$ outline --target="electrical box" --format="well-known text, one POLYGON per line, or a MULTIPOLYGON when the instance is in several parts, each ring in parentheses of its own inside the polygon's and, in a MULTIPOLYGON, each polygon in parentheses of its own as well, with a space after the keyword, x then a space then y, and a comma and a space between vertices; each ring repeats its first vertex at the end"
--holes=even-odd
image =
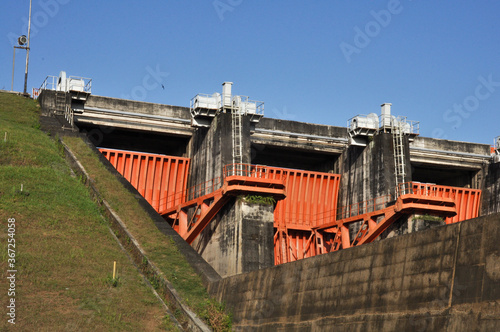
POLYGON ((215 93, 211 95, 207 95, 199 94, 194 98, 192 107, 195 109, 212 109, 217 110, 220 108, 221 100, 221 96, 219 93, 215 93))
POLYGON ((378 129, 379 123, 378 117, 376 113, 371 113, 366 116, 362 115, 355 116, 355 117, 351 119, 349 127, 351 131, 355 131, 358 129, 378 129))

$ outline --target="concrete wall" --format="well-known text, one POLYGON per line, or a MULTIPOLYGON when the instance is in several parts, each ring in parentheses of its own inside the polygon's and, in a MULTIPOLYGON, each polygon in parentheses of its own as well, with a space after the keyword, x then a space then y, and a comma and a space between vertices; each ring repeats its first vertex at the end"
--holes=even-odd
MULTIPOLYGON (((393 145, 393 138, 391 134, 383 133, 374 136, 370 143, 365 147, 351 145, 341 157, 342 176, 341 181, 341 189, 339 197, 339 207, 346 206, 375 198, 381 196, 394 194, 396 186, 393 145)), ((411 180, 411 170, 409 166, 408 139, 406 139, 405 155, 407 160, 407 164, 406 172, 408 175, 406 182, 411 180)))
POLYGON ((51 110, 55 110, 56 106, 55 95, 56 91, 48 90, 42 90, 39 96, 38 101, 41 107, 41 110, 42 116, 50 116, 51 114, 51 110))
POLYGON ((436 184, 480 189, 484 188, 485 170, 485 165, 489 163, 490 159, 490 149, 489 145, 464 142, 435 139, 423 137, 416 137, 414 141, 410 145, 413 180, 423 182, 436 183, 436 184))
POLYGON ((231 203, 226 205, 200 236, 193 246, 210 265, 222 276, 231 276, 274 266, 273 222, 274 218, 273 211, 273 206, 268 205, 252 204, 245 203, 242 198, 234 198, 231 203))
POLYGON ((339 155, 327 153, 317 153, 305 150, 297 149, 289 149, 266 145, 258 145, 252 144, 252 148, 251 152, 252 158, 251 163, 261 165, 305 170, 309 171, 338 173, 338 165, 339 155))
POLYGON ((493 163, 487 166, 487 174, 486 178, 484 182, 484 187, 482 193, 482 209, 481 213, 484 215, 494 213, 500 213, 500 163, 493 163))
POLYGON ((256 331, 305 331, 309 330, 366 331, 498 331, 500 327, 500 252, 498 245, 500 216, 498 214, 406 235, 282 265, 267 269, 226 278, 211 285, 210 292, 233 309, 235 330, 256 331))
POLYGON ((465 153, 481 155, 490 155, 490 148, 488 144, 483 144, 466 142, 438 139, 416 136, 414 142, 410 145, 414 148, 422 148, 443 151, 465 153))
POLYGON ((85 103, 85 107, 93 107, 126 112, 139 113, 182 119, 190 119, 189 107, 184 107, 152 103, 114 98, 92 95, 90 95, 85 103))
POLYGON ((319 136, 342 138, 346 139, 348 138, 347 131, 345 127, 340 127, 307 123, 295 121, 276 119, 264 117, 260 121, 256 126, 256 129, 260 129, 280 131, 295 133, 300 134, 311 134, 319 136))
MULTIPOLYGON (((250 206, 239 199, 233 198, 218 214, 210 224, 194 242, 193 246, 202 256, 222 276, 228 276, 273 266, 274 262, 273 249, 273 207, 265 205, 250 206)), ((223 176, 223 166, 233 163, 232 128, 231 113, 222 113, 213 119, 210 128, 198 128, 192 137, 190 147, 191 169, 188 187, 204 183, 213 179, 223 176)), ((245 115, 242 119, 243 163, 250 163, 250 120, 245 115)))
MULTIPOLYGON (((41 112, 42 116, 56 116, 56 112, 61 110, 56 110, 56 107, 61 105, 56 105, 56 90, 42 90, 39 96, 38 101, 41 107, 41 112)), ((71 96, 67 93, 64 98, 67 105, 70 105, 71 100, 71 96)))
POLYGON ((252 143, 252 163, 270 165, 280 167, 295 168, 313 171, 324 171, 322 172, 334 171, 337 164, 338 157, 347 148, 347 128, 322 125, 317 125, 301 122, 266 118, 262 118, 259 123, 255 125, 255 130, 252 130, 250 138, 252 143))
MULTIPOLYGON (((228 164, 232 164, 232 125, 231 114, 227 113, 222 113, 213 119, 210 128, 197 128, 191 139, 188 156, 191 158, 191 166, 190 177, 188 187, 196 185, 222 176, 223 167, 228 164)), ((247 118, 243 117, 242 125, 243 141, 243 163, 250 163, 249 149, 250 151, 249 134, 249 122, 247 118)))

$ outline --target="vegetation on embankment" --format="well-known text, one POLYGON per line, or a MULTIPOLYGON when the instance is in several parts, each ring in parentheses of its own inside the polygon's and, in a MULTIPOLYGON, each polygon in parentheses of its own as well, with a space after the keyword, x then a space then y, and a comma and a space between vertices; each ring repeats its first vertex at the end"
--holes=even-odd
POLYGON ((6 306, 11 297, 7 291, 10 286, 7 281, 8 259, 7 243, 8 239, 7 220, 15 217, 15 281, 15 327, 20 330, 89 331, 100 331, 175 330, 162 305, 109 231, 107 223, 101 216, 98 206, 92 200, 87 189, 71 172, 56 141, 39 130, 39 110, 36 101, 9 93, 0 93, 0 288, 1 312, 0 330, 7 330, 13 326, 7 321, 6 306), (117 262, 118 270, 116 288, 111 282, 113 261, 117 262))
MULTIPOLYGON (((80 137, 64 137, 63 141, 72 151, 93 180, 95 186, 101 195, 126 225, 127 229, 140 244, 147 256, 149 261, 159 268, 165 277, 174 287, 188 306, 216 331, 229 331, 231 327, 231 317, 226 313, 223 305, 211 299, 199 276, 194 270, 185 257, 178 249, 173 240, 168 238, 160 232, 144 209, 140 205, 136 197, 129 192, 116 177, 112 175, 99 159, 93 150, 80 137)), ((153 277, 149 280, 155 287, 159 287, 159 283, 153 277)), ((182 319, 179 314, 178 319, 182 319)))

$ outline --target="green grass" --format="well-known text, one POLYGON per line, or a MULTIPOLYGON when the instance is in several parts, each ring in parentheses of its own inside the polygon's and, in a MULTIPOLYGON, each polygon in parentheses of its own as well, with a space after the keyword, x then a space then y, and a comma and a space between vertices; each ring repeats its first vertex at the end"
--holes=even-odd
POLYGON ((273 205, 276 203, 276 200, 271 196, 251 195, 247 195, 240 198, 244 200, 244 201, 250 204, 273 205))
POLYGON ((440 222, 444 222, 445 218, 437 216, 434 216, 426 214, 424 215, 413 216, 412 221, 421 220, 425 221, 440 222))
MULTIPOLYGON (((148 287, 137 270, 115 241, 86 188, 78 179, 71 176, 71 172, 61 153, 60 147, 46 134, 39 130, 39 109, 37 103, 27 98, 0 92, 0 297, 3 308, 7 299, 7 218, 16 219, 16 305, 16 328, 20 330, 63 331, 96 331, 175 330, 159 301, 148 287), (117 261, 119 281, 115 288, 107 282, 112 277, 113 261, 117 261)), ((0 331, 11 327, 6 318, 5 309, 1 309, 0 331)))
MULTIPOLYGON (((138 240, 150 260, 160 269, 189 306, 216 331, 223 331, 230 330, 231 324, 231 319, 224 311, 224 307, 210 298, 201 280, 171 239, 166 238, 156 227, 153 222, 139 204, 137 200, 104 166, 93 151, 78 137, 64 137, 63 140, 76 155, 87 171, 103 197, 119 215, 132 235, 138 240)), ((155 280, 151 280, 152 284, 155 285, 155 280)))

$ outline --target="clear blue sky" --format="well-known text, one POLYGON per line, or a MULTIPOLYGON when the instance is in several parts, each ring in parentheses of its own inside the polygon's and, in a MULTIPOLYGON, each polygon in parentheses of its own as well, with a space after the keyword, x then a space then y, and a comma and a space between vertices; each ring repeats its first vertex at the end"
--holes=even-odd
MULTIPOLYGON (((70 75, 93 78, 93 94, 114 97, 123 97, 157 103, 187 106, 194 94, 220 92, 222 81, 232 81, 234 94, 246 95, 265 102, 265 116, 339 126, 345 126, 348 119, 358 114, 379 113, 381 103, 391 101, 393 114, 420 121, 420 135, 491 144, 494 137, 500 135, 500 0, 475 1, 387 0, 382 1, 286 0, 202 0, 114 1, 34 0, 28 89, 39 86, 47 75, 57 75, 63 69, 70 75)), ((13 37, 26 33, 29 0, 9 0, 0 4, 0 89, 10 90, 12 69, 13 37)), ((17 50, 14 90, 22 91, 24 76, 24 51, 17 50)))

